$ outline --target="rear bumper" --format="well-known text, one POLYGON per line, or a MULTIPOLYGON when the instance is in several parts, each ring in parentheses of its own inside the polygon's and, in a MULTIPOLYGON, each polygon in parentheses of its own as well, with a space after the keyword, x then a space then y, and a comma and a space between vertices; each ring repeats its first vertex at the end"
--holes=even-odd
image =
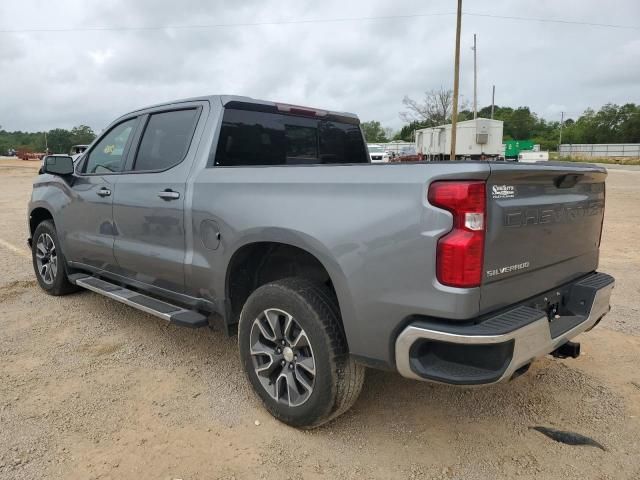
POLYGON ((524 303, 512 307, 496 315, 485 317, 478 321, 463 325, 432 321, 428 319, 415 321, 402 330, 395 341, 395 356, 397 368, 400 374, 408 378, 459 385, 485 385, 508 380, 527 367, 535 358, 552 352, 577 335, 594 327, 610 309, 610 296, 615 283, 613 277, 602 273, 594 273, 575 282, 524 303), (557 297, 558 313, 550 320, 546 309, 557 297))

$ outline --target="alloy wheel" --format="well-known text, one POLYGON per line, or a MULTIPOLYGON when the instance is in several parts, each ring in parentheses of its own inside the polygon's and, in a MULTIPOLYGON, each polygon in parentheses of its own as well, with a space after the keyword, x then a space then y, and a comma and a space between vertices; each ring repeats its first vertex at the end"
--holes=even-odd
POLYGON ((53 284, 57 275, 58 261, 55 244, 51 236, 47 233, 42 233, 38 238, 36 244, 36 263, 39 275, 46 284, 49 285, 53 284))
POLYGON ((300 406, 308 400, 313 391, 315 381, 316 369, 313 351, 308 337, 306 333, 292 315, 280 309, 271 308, 263 311, 253 322, 250 335, 250 353, 252 357, 254 370, 262 386, 273 399, 292 407, 300 406))

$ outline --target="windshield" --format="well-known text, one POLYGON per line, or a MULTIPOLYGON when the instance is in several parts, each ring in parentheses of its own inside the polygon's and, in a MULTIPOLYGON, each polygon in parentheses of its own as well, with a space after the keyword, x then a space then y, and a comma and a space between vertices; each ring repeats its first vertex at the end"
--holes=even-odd
POLYGON ((375 153, 381 153, 383 152, 383 148, 381 146, 377 145, 369 145, 368 148, 370 152, 375 153))

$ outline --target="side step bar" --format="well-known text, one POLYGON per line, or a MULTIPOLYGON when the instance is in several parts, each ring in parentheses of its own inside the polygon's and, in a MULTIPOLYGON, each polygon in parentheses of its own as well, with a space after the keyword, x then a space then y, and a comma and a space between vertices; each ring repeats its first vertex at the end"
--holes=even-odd
POLYGON ((209 325, 207 317, 201 313, 174 305, 103 280, 96 277, 75 274, 77 275, 70 275, 70 281, 79 286, 110 298, 130 306, 163 319, 171 323, 181 326, 192 328, 204 327, 209 325))

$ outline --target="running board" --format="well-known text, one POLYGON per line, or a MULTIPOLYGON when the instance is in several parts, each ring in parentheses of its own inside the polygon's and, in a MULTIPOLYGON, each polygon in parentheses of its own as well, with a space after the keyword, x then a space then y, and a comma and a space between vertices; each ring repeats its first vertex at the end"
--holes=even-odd
POLYGON ((207 317, 201 313, 174 305, 106 281, 93 276, 70 275, 70 280, 77 285, 117 301, 165 320, 176 325, 191 328, 195 328, 204 327, 209 325, 207 317))

